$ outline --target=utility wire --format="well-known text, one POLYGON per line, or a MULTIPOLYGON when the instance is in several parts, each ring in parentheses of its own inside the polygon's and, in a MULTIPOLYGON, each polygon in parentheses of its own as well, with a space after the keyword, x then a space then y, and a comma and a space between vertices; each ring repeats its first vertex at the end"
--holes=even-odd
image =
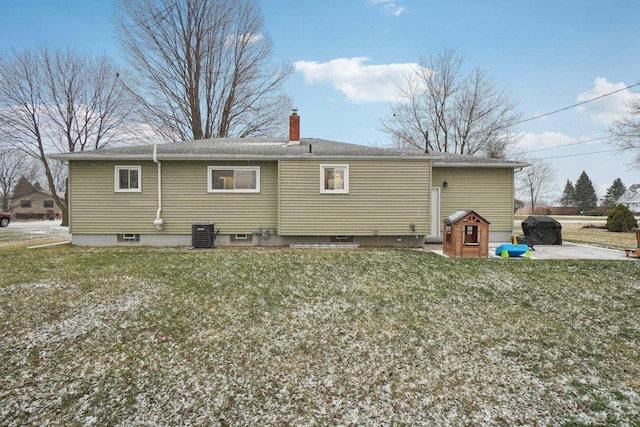
POLYGON ((592 102, 625 90, 638 86, 640 86, 640 82, 636 83, 617 90, 598 96, 588 100, 584 101, 565 107, 549 112, 526 119, 511 123, 508 125, 511 126, 521 124, 530 121, 544 117, 576 107, 582 105, 592 102))
POLYGON ((536 158, 536 160, 544 160, 561 158, 574 157, 589 155, 596 154, 613 152, 620 151, 617 149, 610 149, 612 150, 607 150, 592 152, 583 153, 566 155, 547 157, 540 158, 536 158))
POLYGON ((531 153, 549 150, 567 147, 570 146, 578 145, 591 142, 612 138, 614 136, 612 135, 610 136, 606 136, 577 142, 551 147, 543 148, 534 150, 526 151, 527 153, 531 153))

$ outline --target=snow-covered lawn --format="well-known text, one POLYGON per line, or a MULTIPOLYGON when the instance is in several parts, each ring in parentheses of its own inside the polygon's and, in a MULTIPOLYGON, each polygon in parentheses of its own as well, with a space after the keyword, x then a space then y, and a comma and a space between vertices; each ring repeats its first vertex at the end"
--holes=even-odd
POLYGON ((620 261, 568 261, 504 262, 495 259, 475 260, 449 259, 428 253, 408 250, 282 250, 234 249, 202 251, 123 248, 94 249, 63 246, 36 250, 0 248, 0 425, 426 425, 639 425, 640 413, 640 263, 620 261))
POLYGON ((27 221, 15 220, 10 223, 8 227, 0 228, 0 246, 28 240, 47 241, 51 241, 70 240, 69 230, 68 227, 61 227, 61 220, 45 220, 39 221, 31 220, 27 221))

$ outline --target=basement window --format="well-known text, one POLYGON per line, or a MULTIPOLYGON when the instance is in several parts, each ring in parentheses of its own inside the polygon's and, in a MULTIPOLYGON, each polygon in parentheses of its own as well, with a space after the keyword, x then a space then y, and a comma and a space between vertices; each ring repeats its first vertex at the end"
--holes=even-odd
POLYGON ((231 241, 234 242, 245 242, 249 241, 249 235, 247 234, 235 234, 231 236, 231 241))
POLYGON ((320 193, 331 194, 349 194, 349 165, 320 165, 320 193))
POLYGON ((221 192, 248 193, 260 193, 260 167, 244 167, 240 166, 234 167, 226 167, 208 166, 208 192, 212 193, 221 192))
POLYGON ((141 166, 115 166, 115 192, 141 192, 141 166))
POLYGON ((124 233, 126 234, 118 234, 117 237, 117 242, 120 243, 139 243, 140 241, 140 235, 138 234, 128 234, 124 233))

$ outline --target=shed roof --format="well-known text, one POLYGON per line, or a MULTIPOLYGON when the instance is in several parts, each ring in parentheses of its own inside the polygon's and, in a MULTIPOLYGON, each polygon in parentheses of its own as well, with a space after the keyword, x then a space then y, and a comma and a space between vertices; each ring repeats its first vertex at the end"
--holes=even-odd
POLYGON ((452 224, 456 223, 460 221, 470 214, 472 213, 487 223, 490 224, 490 222, 485 219, 474 211, 472 210, 459 210, 453 213, 443 220, 443 222, 447 223, 452 224))

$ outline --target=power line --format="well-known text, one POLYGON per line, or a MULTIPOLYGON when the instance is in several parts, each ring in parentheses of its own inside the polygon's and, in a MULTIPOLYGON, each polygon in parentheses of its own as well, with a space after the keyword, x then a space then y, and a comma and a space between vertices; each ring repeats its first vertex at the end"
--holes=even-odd
POLYGON ((513 126, 544 117, 576 107, 582 105, 592 102, 625 90, 638 86, 640 86, 640 82, 636 83, 617 90, 598 96, 588 100, 584 101, 565 107, 549 112, 526 119, 522 120, 509 124, 509 126, 513 126))
POLYGON ((613 135, 609 136, 606 136, 577 142, 551 147, 543 148, 534 150, 526 151, 527 153, 531 153, 549 150, 567 147, 597 141, 605 139, 608 139, 613 137, 613 135))
POLYGON ((617 149, 610 149, 612 150, 607 150, 591 152, 575 154, 548 157, 540 158, 536 158, 536 160, 544 160, 561 158, 574 157, 589 155, 596 154, 607 153, 611 152, 620 151, 617 149))

